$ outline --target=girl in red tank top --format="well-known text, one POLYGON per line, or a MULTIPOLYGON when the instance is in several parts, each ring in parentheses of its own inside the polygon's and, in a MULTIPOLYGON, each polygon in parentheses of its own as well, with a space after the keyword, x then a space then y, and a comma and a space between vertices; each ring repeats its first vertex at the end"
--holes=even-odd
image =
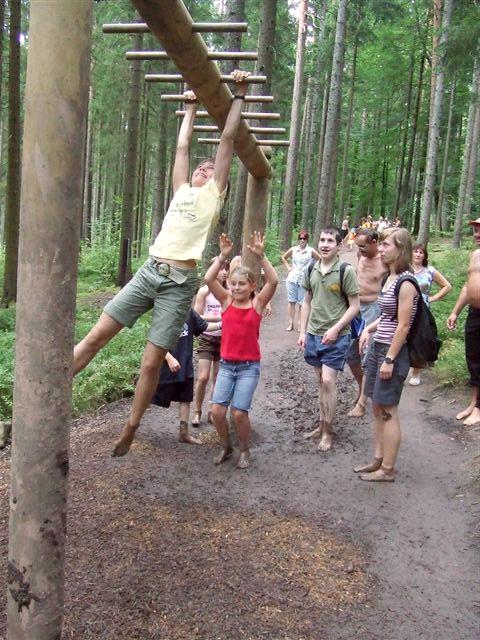
POLYGON ((241 265, 230 272, 230 291, 225 290, 218 282, 217 275, 233 248, 232 242, 224 233, 220 237, 220 254, 205 275, 205 280, 211 292, 222 305, 222 330, 220 366, 211 402, 212 419, 222 444, 221 452, 215 459, 215 464, 221 464, 233 454, 226 417, 229 405, 237 428, 237 434, 240 445, 240 456, 237 463, 237 468, 246 468, 249 464, 249 446, 251 427, 248 413, 260 373, 260 363, 259 330, 263 312, 273 296, 279 280, 274 268, 264 254, 264 238, 260 233, 254 232, 249 250, 259 258, 265 274, 265 284, 259 293, 255 294, 256 284, 253 271, 241 265))

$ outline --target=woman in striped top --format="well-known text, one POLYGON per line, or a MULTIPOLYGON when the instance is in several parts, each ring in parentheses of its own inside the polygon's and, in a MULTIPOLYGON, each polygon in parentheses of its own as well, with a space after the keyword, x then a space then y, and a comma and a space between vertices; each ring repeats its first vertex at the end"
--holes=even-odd
POLYGON ((392 227, 385 230, 380 236, 379 251, 383 262, 390 272, 378 299, 382 316, 366 327, 360 339, 360 351, 364 349, 368 343, 369 334, 375 332, 373 343, 368 353, 365 367, 366 371, 365 395, 372 398, 374 419, 375 456, 373 462, 353 468, 355 472, 360 474, 360 479, 367 481, 393 482, 395 478, 394 468, 401 440, 401 428, 398 415, 398 407, 404 383, 409 371, 409 358, 406 340, 417 310, 418 300, 417 290, 411 282, 406 281, 401 284, 398 296, 398 313, 394 286, 402 275, 412 274, 410 263, 412 252, 412 242, 410 234, 406 229, 392 227))

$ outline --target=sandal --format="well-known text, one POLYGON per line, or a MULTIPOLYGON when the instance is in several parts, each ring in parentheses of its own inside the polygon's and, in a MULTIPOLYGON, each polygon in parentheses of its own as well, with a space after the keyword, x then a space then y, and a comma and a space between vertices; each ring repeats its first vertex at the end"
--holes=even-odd
POLYGON ((200 425, 201 419, 201 411, 195 411, 191 423, 192 427, 196 427, 197 429, 200 425))

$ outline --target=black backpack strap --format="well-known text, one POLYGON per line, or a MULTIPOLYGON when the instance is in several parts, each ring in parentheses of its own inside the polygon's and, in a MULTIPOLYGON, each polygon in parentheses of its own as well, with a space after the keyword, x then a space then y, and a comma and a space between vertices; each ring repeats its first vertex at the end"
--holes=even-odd
POLYGON ((407 274, 400 277, 395 284, 394 293, 396 300, 396 309, 394 319, 395 321, 398 317, 398 313, 399 297, 400 288, 403 283, 407 281, 412 283, 420 296, 422 295, 419 285, 413 274, 407 274))
POLYGON ((345 272, 350 263, 345 262, 341 262, 339 271, 340 287, 341 294, 343 297, 345 301, 347 308, 349 308, 349 301, 348 297, 345 292, 343 285, 345 272))

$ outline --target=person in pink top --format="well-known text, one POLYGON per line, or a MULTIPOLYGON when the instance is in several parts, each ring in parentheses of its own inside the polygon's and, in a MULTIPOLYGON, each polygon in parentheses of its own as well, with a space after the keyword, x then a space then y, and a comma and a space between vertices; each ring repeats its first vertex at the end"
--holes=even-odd
MULTIPOLYGON (((192 427, 199 427, 201 423, 202 407, 208 383, 211 378, 212 393, 215 386, 220 357, 221 329, 212 332, 207 331, 199 336, 197 351, 198 356, 197 375, 197 381, 195 393, 194 412, 192 423, 192 427)), ((217 322, 221 320, 221 304, 210 291, 206 284, 199 289, 195 300, 194 309, 206 322, 217 322)), ((217 276, 218 281, 225 289, 227 286, 227 279, 229 272, 229 262, 225 261, 217 276)), ((208 422, 211 422, 211 415, 209 410, 208 415, 208 422)))
POLYGON ((236 466, 243 469, 249 466, 249 448, 251 428, 249 413, 253 397, 260 376, 260 363, 259 330, 263 312, 275 293, 278 282, 278 277, 274 268, 264 254, 264 238, 260 233, 254 232, 251 245, 247 248, 261 259, 261 265, 264 271, 265 284, 259 292, 255 295, 256 283, 253 272, 245 266, 236 267, 230 274, 230 291, 225 290, 217 279, 217 275, 233 248, 232 242, 224 233, 220 237, 220 254, 205 275, 205 280, 211 292, 222 305, 222 331, 220 367, 211 403, 212 420, 221 441, 222 447, 219 454, 215 459, 215 464, 221 464, 233 454, 226 417, 229 405, 236 425, 241 452, 236 466))

